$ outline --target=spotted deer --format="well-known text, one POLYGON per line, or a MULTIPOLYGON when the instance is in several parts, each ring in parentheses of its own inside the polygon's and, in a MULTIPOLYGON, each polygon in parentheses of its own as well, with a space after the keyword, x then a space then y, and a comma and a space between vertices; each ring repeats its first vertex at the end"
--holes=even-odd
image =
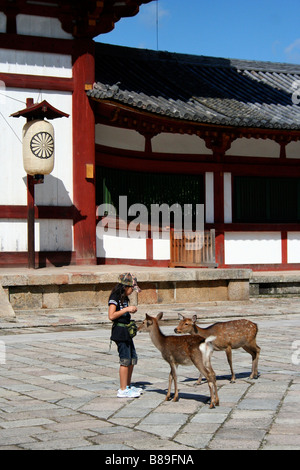
MULTIPOLYGON (((260 352, 260 348, 256 343, 256 339, 258 328, 256 324, 246 319, 241 319, 223 322, 218 322, 206 328, 202 328, 196 325, 197 317, 195 314, 190 320, 179 313, 180 323, 175 329, 175 333, 182 334, 200 335, 200 337, 206 338, 212 335, 216 337, 212 344, 214 351, 225 351, 232 375, 231 382, 235 382, 236 378, 233 370, 232 361, 232 349, 242 348, 252 356, 252 371, 250 377, 251 379, 258 378, 258 363, 260 352)), ((197 383, 201 382, 202 377, 200 376, 197 383)))
POLYGON ((211 401, 210 408, 213 408, 219 404, 219 400, 217 391, 215 374, 212 368, 210 359, 213 350, 212 343, 213 337, 208 337, 205 339, 199 336, 183 335, 185 336, 168 336, 164 335, 159 327, 158 321, 162 318, 163 314, 161 311, 155 318, 147 314, 145 319, 138 329, 139 332, 148 331, 151 339, 153 343, 161 353, 164 360, 169 363, 171 370, 170 369, 168 390, 165 401, 170 400, 172 380, 174 381, 175 391, 173 401, 178 401, 178 390, 176 369, 178 365, 189 365, 194 364, 200 372, 207 380, 210 392, 211 401))

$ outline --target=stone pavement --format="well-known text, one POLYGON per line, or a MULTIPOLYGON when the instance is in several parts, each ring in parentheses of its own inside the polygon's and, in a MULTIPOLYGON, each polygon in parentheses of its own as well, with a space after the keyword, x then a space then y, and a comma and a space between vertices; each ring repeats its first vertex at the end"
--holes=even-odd
MULTIPOLYGON (((177 313, 198 314, 201 326, 221 319, 246 317, 258 323, 259 329, 257 342, 262 349, 259 365, 260 376, 258 380, 250 380, 251 356, 242 350, 233 351, 233 364, 237 379, 236 383, 230 384, 230 372, 224 352, 214 352, 212 363, 216 373, 221 406, 210 410, 208 404, 209 393, 207 384, 195 385, 198 374, 196 368, 178 366, 180 402, 165 402, 169 368, 151 342, 147 333, 140 333, 135 339, 139 362, 135 369, 133 380, 144 388, 144 393, 139 399, 120 399, 115 396, 118 385, 118 358, 115 346, 109 351, 110 325, 97 320, 97 313, 74 312, 38 317, 34 315, 19 316, 14 322, 0 321, 0 450, 17 449, 23 450, 72 449, 117 451, 134 450, 170 451, 174 452, 206 449, 300 449, 300 298, 254 300, 241 303, 196 304, 187 306, 152 306, 148 311, 153 314, 162 310, 167 321, 161 321, 161 328, 167 334, 172 334, 177 313)), ((143 317, 146 310, 140 307, 138 316, 143 317)))

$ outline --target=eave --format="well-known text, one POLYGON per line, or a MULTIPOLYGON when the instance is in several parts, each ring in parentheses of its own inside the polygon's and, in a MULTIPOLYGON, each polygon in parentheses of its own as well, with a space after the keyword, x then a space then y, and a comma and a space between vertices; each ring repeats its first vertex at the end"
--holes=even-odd
POLYGON ((124 105, 107 100, 98 100, 94 98, 89 98, 93 101, 96 123, 108 125, 137 131, 147 139, 151 138, 161 133, 182 134, 195 135, 205 140, 207 148, 218 152, 228 150, 234 140, 241 138, 270 139, 285 145, 292 141, 300 141, 300 130, 293 130, 275 129, 252 127, 237 127, 193 122, 161 116, 145 111, 140 111, 124 105))

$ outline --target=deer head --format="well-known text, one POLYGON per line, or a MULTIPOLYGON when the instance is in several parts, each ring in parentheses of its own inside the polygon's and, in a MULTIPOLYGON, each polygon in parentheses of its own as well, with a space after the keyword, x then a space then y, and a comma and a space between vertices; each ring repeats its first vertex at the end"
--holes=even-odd
POLYGON ((160 312, 156 317, 152 317, 146 313, 146 318, 138 328, 138 331, 141 332, 146 331, 150 331, 151 328, 155 323, 158 327, 158 321, 162 318, 163 314, 163 312, 160 312))

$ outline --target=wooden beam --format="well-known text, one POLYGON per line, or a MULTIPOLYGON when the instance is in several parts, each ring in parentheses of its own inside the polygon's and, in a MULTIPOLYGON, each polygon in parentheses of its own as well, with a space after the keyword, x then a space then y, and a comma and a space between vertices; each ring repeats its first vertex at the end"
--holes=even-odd
POLYGON ((72 78, 51 77, 21 74, 4 73, 0 73, 0 80, 4 82, 6 87, 16 88, 35 89, 44 90, 67 91, 72 92, 74 88, 74 83, 72 78))

